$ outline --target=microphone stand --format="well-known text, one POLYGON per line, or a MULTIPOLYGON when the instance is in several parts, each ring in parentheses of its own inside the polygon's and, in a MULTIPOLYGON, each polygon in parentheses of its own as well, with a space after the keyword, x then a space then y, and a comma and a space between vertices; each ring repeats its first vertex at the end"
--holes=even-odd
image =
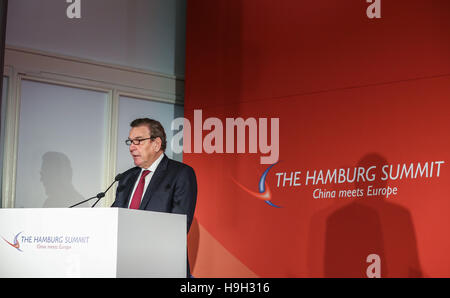
POLYGON ((95 202, 91 208, 94 208, 96 204, 100 201, 100 199, 104 197, 107 191, 111 188, 114 183, 118 181, 119 180, 116 180, 105 190, 106 191, 98 194, 97 195, 96 197, 98 198, 96 202, 95 202))
POLYGON ((93 199, 98 198, 98 199, 95 203, 91 208, 92 208, 97 204, 100 199, 104 197, 107 191, 111 188, 114 183, 118 181, 117 178, 106 190, 105 192, 101 192, 99 193, 95 196, 87 199, 71 206, 68 208, 72 208, 76 206, 80 205, 93 199))

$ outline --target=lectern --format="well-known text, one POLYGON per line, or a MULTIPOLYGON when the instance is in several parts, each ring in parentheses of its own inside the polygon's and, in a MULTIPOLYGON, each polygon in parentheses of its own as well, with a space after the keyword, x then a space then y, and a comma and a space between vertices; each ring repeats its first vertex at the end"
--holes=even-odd
POLYGON ((186 277, 187 254, 186 245, 186 215, 116 208, 18 208, 16 209, 0 209, 0 277, 182 277, 186 277))

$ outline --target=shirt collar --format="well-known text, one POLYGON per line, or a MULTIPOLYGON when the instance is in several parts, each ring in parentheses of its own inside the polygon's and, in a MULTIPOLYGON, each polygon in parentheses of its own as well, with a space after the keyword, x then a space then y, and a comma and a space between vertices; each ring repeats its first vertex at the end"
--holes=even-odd
POLYGON ((157 158, 159 159, 155 160, 149 168, 141 168, 141 173, 144 170, 150 170, 151 172, 155 172, 159 164, 163 158, 164 157, 164 153, 163 153, 157 158))

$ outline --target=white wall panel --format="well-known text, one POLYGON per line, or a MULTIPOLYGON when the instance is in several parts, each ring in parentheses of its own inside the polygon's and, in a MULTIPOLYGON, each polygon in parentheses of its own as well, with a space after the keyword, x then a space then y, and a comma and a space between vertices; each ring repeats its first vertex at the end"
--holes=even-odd
POLYGON ((108 93, 31 81, 21 80, 21 98, 19 119, 16 188, 15 207, 65 207, 96 194, 102 190, 104 177, 107 127, 107 103, 108 93))
POLYGON ((185 50, 185 20, 186 0, 81 0, 81 19, 69 19, 66 15, 66 9, 70 4, 63 0, 14 0, 8 2, 8 13, 6 37, 6 44, 21 47, 108 63, 153 71, 169 75, 184 76, 185 50))

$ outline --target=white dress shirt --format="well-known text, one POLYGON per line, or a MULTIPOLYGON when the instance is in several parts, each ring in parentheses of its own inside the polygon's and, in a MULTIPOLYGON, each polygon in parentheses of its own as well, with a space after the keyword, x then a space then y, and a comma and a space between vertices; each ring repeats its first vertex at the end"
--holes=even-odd
MULTIPOLYGON (((145 178, 145 183, 143 193, 143 197, 145 193, 149 184, 156 169, 164 156, 164 153, 158 157, 158 159, 148 168, 141 168, 141 171, 132 191, 131 196, 128 204, 128 208, 129 208, 132 200, 131 199, 133 196, 138 184, 143 171, 146 170, 150 170, 150 172, 145 178)), ((142 199, 141 197, 141 201, 142 203, 142 199)))

